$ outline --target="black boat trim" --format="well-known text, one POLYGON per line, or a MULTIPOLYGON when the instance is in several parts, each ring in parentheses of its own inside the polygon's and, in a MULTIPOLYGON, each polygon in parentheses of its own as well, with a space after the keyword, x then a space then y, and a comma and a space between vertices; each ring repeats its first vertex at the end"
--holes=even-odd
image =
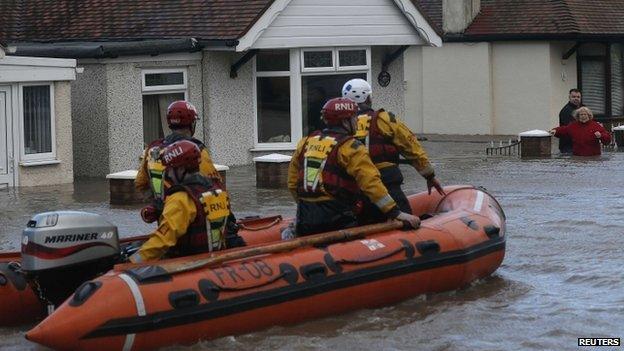
POLYGON ((87 339, 109 336, 132 334, 157 330, 188 324, 239 313, 272 305, 321 294, 340 289, 381 280, 420 271, 468 262, 498 251, 505 250, 505 237, 496 237, 466 249, 407 259, 383 265, 332 275, 320 280, 308 280, 295 285, 291 285, 225 300, 207 303, 188 308, 158 312, 141 316, 128 317, 109 320, 90 332, 80 338, 87 339))

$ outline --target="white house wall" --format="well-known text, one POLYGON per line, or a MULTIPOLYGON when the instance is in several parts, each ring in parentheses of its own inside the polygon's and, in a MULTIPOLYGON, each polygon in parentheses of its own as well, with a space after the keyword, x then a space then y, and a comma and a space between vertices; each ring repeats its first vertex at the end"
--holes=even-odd
POLYGON ((87 64, 80 66, 84 68, 83 73, 79 74, 76 81, 72 82, 72 94, 74 98, 72 105, 72 115, 75 173, 75 177, 94 177, 104 175, 109 172, 109 163, 108 146, 109 142, 108 133, 107 87, 106 66, 102 64, 87 64))
POLYGON ((331 43, 332 46, 349 45, 370 45, 372 37, 377 45, 402 45, 406 44, 419 45, 424 43, 414 27, 409 22, 394 1, 388 0, 362 0, 355 2, 343 2, 339 3, 334 0, 292 0, 288 5, 260 35, 253 45, 254 48, 322 47, 331 43))
POLYGON ((405 96, 408 125, 420 133, 449 134, 490 134, 492 129, 491 117, 492 113, 491 105, 492 93, 490 74, 490 52, 488 43, 465 44, 461 43, 446 43, 440 48, 410 48, 405 55, 406 92, 405 96))
POLYGON ((558 112, 567 100, 568 90, 577 85, 576 55, 572 55, 568 60, 562 61, 561 57, 574 43, 543 42, 445 43, 442 48, 410 48, 405 55, 405 71, 407 88, 405 100, 408 124, 417 132, 436 134, 462 134, 471 135, 480 134, 513 135, 526 130, 537 129, 547 130, 558 124, 558 112))
POLYGON ((73 182, 73 165, 71 100, 72 98, 70 81, 54 82, 54 101, 56 149, 57 159, 61 162, 57 164, 24 167, 19 165, 19 186, 34 186, 69 183, 73 182))
POLYGON ((510 135, 517 134, 525 130, 540 129, 547 130, 552 127, 551 118, 551 69, 550 46, 548 42, 499 42, 492 44, 493 59, 492 64, 493 69, 492 73, 494 90, 494 134, 510 135))
POLYGON ((550 52, 551 90, 549 122, 551 127, 557 126, 559 123, 558 115, 561 109, 568 101, 569 90, 573 88, 577 88, 577 73, 576 54, 574 54, 566 60, 562 59, 563 55, 571 48, 575 45, 575 42, 554 42, 550 44, 550 52))

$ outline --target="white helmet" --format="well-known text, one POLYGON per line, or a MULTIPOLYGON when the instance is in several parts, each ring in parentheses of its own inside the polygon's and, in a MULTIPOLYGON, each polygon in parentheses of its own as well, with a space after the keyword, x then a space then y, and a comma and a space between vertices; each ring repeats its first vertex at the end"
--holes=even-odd
POLYGON ((362 79, 351 79, 344 84, 342 90, 342 96, 350 99, 358 103, 364 103, 367 99, 372 93, 372 89, 369 83, 362 79))

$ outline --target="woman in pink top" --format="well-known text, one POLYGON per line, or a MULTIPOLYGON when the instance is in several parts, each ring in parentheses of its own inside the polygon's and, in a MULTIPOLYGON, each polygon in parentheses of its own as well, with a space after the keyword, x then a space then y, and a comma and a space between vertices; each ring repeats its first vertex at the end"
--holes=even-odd
POLYGON ((574 111, 573 115, 576 120, 565 126, 562 126, 552 129, 551 132, 556 137, 566 136, 572 138, 573 155, 578 156, 595 156, 601 154, 601 149, 600 140, 604 144, 608 144, 611 140, 611 136, 601 124, 593 120, 593 114, 589 108, 585 107, 581 107, 574 111))

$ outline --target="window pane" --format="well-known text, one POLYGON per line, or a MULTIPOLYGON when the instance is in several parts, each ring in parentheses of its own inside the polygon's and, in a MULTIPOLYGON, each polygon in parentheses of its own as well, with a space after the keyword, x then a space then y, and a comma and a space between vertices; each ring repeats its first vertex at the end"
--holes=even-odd
POLYGON ((50 86, 47 85, 43 86, 31 86, 23 87, 24 134, 24 142, 25 154, 47 153, 52 151, 50 91, 50 86))
POLYGON ((366 57, 366 50, 339 50, 339 65, 343 67, 350 66, 367 66, 366 57))
POLYGON ((303 131, 304 135, 308 135, 312 131, 324 128, 324 124, 321 120, 320 111, 325 102, 331 98, 341 96, 341 91, 342 87, 346 81, 357 78, 366 79, 366 73, 359 73, 355 74, 323 75, 302 76, 302 102, 303 124, 303 131))
POLYGON ((291 142, 290 105, 290 77, 259 77, 257 80, 257 101, 258 109, 257 113, 258 119, 258 143, 291 142))
POLYGON ((256 70, 259 71, 290 71, 289 54, 289 50, 262 50, 257 53, 256 70))
POLYGON ((145 82, 146 86, 155 86, 176 85, 184 85, 184 76, 183 72, 174 72, 172 73, 157 73, 145 74, 145 82))
POLYGON ((143 95, 143 138, 146 145, 157 139, 162 138, 171 131, 167 128, 166 115, 167 108, 171 102, 178 100, 184 100, 184 93, 175 93, 171 94, 143 95))
POLYGON ((599 114, 605 114, 605 80, 604 63, 603 61, 587 60, 582 60, 581 65, 581 75, 582 79, 581 82, 583 99, 583 103, 593 111, 594 115, 599 114))
POLYGON ((612 112, 613 116, 624 116, 624 104, 623 97, 624 93, 623 88, 623 72, 622 49, 622 44, 613 44, 611 50, 611 61, 612 65, 611 69, 612 75, 611 79, 612 99, 612 112))
POLYGON ((332 56, 332 51, 304 51, 304 67, 307 68, 333 67, 332 56))

